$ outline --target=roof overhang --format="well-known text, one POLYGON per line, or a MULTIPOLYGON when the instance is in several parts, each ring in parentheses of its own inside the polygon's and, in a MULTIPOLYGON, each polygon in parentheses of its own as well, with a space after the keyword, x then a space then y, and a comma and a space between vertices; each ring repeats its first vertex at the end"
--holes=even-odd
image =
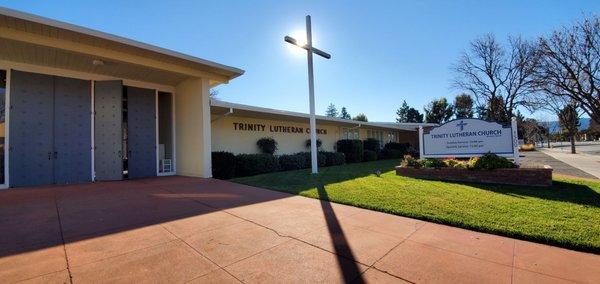
MULTIPOLYGON (((310 118, 309 114, 304 113, 281 110, 253 106, 234 103, 213 99, 211 99, 211 114, 216 115, 231 115, 245 117, 262 119, 279 120, 307 123, 310 118)), ((366 122, 316 115, 316 119, 319 124, 326 125, 332 125, 350 127, 366 127, 374 129, 390 130, 417 131, 419 126, 427 127, 435 124, 427 123, 384 123, 366 122)))
POLYGON ((0 59, 9 61, 78 71, 162 84, 174 86, 189 78, 207 78, 212 86, 227 82, 243 74, 243 70, 147 44, 106 33, 34 15, 0 7, 0 59), (94 65, 94 61, 103 63, 94 65))

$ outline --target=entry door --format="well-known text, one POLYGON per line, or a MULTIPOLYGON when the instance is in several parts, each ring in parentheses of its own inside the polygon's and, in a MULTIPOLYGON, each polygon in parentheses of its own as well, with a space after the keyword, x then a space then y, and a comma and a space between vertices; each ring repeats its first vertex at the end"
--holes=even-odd
POLYGON ((47 75, 17 71, 12 70, 11 74, 10 111, 10 144, 9 173, 11 186, 26 186, 45 185, 54 183, 53 151, 53 123, 54 77, 47 75))
POLYGON ((121 81, 96 81, 94 89, 94 108, 95 112, 94 121, 94 143, 95 141, 94 156, 95 174, 96 180, 121 180, 123 176, 122 130, 122 97, 123 87, 121 81))
POLYGON ((128 170, 130 178, 135 178, 156 176, 156 97, 154 90, 131 87, 127 87, 128 125, 128 145, 129 149, 128 162, 128 170))
POLYGON ((54 168, 55 183, 60 184, 80 183, 91 181, 92 177, 91 168, 91 85, 90 81, 61 77, 55 77, 54 98, 54 151, 53 155, 54 161, 54 168))

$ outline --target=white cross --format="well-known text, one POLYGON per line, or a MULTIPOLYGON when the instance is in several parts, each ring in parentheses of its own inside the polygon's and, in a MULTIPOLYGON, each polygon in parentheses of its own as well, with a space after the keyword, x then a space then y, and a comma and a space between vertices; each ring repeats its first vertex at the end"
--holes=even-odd
POLYGON ((311 19, 310 15, 306 15, 306 21, 307 43, 304 45, 299 45, 296 39, 286 35, 284 39, 287 42, 307 50, 308 66, 309 95, 310 113, 310 126, 311 148, 311 167, 313 175, 318 173, 317 149, 316 144, 316 120, 315 113, 314 90, 313 63, 313 53, 321 56, 327 59, 331 59, 331 55, 312 46, 312 42, 311 19))

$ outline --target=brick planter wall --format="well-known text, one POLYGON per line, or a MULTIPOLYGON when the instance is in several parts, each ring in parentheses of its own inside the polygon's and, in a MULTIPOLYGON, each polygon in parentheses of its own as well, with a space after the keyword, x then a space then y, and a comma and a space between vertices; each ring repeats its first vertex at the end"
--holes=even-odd
POLYGON ((396 174, 402 176, 425 179, 432 180, 484 183, 518 185, 535 186, 552 186, 552 168, 546 166, 543 168, 524 168, 506 169, 484 170, 476 170, 453 168, 441 168, 437 169, 431 168, 408 168, 396 167, 396 174))

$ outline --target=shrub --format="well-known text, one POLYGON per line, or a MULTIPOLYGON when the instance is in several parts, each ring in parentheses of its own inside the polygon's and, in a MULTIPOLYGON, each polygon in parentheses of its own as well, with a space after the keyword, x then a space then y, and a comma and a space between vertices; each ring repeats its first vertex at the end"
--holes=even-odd
POLYGON ((522 151, 535 151, 535 144, 531 143, 527 144, 526 144, 519 146, 519 150, 522 151))
POLYGON ((446 167, 455 168, 467 168, 467 162, 454 159, 447 159, 443 161, 445 163, 446 167))
POLYGON ((219 179, 229 179, 235 177, 236 160, 234 154, 229 152, 212 152, 211 154, 212 164, 212 177, 219 179))
POLYGON ((256 144, 258 144, 257 145, 261 151, 261 153, 273 155, 276 151, 278 149, 277 146, 277 142, 272 138, 268 137, 264 137, 259 139, 256 144))
POLYGON ((279 170, 279 165, 277 157, 270 154, 240 154, 235 157, 236 163, 235 173, 237 177, 249 176, 258 174, 274 172, 279 170))
POLYGON ((419 157, 418 152, 413 151, 409 152, 412 148, 409 143, 388 142, 384 146, 380 153, 379 158, 382 159, 394 159, 401 158, 405 155, 409 154, 412 157, 419 157))
POLYGON ((428 159, 420 160, 420 162, 422 167, 429 168, 439 168, 446 167, 446 165, 442 160, 434 158, 426 158, 428 159))
MULTIPOLYGON (((309 152, 300 152, 295 154, 296 155, 298 155, 304 158, 306 162, 306 168, 310 168, 311 166, 311 153, 309 152)), ((326 166, 326 157, 320 152, 318 152, 317 155, 317 163, 319 167, 324 166, 326 166)))
POLYGON ((473 169, 486 169, 488 170, 506 168, 514 168, 517 166, 505 157, 501 157, 495 154, 488 152, 482 156, 473 163, 473 169))
POLYGON ((346 163, 354 163, 362 161, 363 149, 363 144, 361 140, 347 139, 337 140, 337 151, 345 154, 346 163))
POLYGON ((304 169, 310 166, 310 160, 307 161, 305 156, 300 155, 296 154, 293 154, 289 155, 282 155, 278 157, 279 161, 280 169, 285 171, 290 170, 304 169))
POLYGON ((345 157, 344 153, 334 152, 320 152, 325 156, 326 162, 326 166, 332 166, 341 165, 345 163, 345 157))
MULTIPOLYGON (((306 148, 309 148, 310 150, 311 144, 311 139, 307 139, 305 143, 306 148)), ((321 139, 317 139, 316 142, 317 149, 318 149, 322 146, 322 142, 321 139)))
POLYGON ((376 153, 379 153, 381 149, 380 141, 373 138, 369 138, 363 141, 363 145, 364 150, 367 150, 372 151, 376 153))
POLYGON ((403 157, 406 153, 407 152, 395 149, 394 149, 385 148, 381 150, 379 154, 379 159, 398 159, 403 157))
POLYGON ((412 168, 419 168, 421 167, 421 163, 419 162, 420 161, 409 155, 405 155, 400 165, 401 167, 412 168))
POLYGON ((363 155, 363 160, 364 162, 373 161, 377 160, 378 156, 376 152, 371 150, 364 150, 363 155))

